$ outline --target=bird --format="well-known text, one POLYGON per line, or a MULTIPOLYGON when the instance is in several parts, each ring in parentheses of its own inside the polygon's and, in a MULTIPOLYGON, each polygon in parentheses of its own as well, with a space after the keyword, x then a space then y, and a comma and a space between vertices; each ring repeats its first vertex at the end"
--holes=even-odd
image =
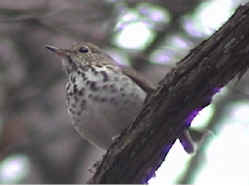
MULTIPOLYGON (((60 48, 50 45, 46 45, 46 48, 54 53, 62 59, 62 64, 67 76, 67 82, 65 87, 66 95, 66 108, 72 120, 72 125, 81 137, 85 139, 96 147, 106 151, 113 142, 116 137, 135 120, 136 117, 143 107, 146 97, 152 93, 156 88, 156 86, 135 70, 130 68, 119 65, 116 61, 103 50, 97 46, 91 43, 82 41, 74 44, 69 49, 60 48)), ((187 153, 192 153, 194 150, 193 142, 189 133, 186 129, 179 138, 184 148, 187 153)))

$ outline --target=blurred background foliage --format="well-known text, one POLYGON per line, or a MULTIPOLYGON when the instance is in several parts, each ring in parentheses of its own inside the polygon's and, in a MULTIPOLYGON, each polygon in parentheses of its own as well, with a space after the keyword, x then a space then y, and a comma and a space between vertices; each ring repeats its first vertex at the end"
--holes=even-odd
MULTIPOLYGON (((241 0, 146 0, 52 0, 1 0, 0 5, 0 184, 67 184, 84 183, 92 175, 88 170, 96 160, 101 158, 101 152, 90 145, 79 137, 73 130, 70 124, 70 120, 65 109, 65 97, 64 86, 66 78, 60 64, 59 59, 44 49, 45 44, 50 44, 64 48, 69 47, 75 42, 84 40, 95 43, 101 47, 120 63, 132 66, 156 83, 182 58, 194 47, 214 33, 234 12, 239 5, 248 2, 241 0)), ((192 132, 193 138, 197 139, 197 152, 188 156, 177 142, 168 154, 165 162, 150 181, 150 184, 161 183, 166 184, 179 183, 184 184, 241 183, 248 184, 249 160, 249 152, 247 148, 249 144, 249 122, 248 75, 245 75, 240 82, 232 83, 223 89, 216 95, 212 104, 201 111, 192 124, 192 132), (204 137, 200 140, 200 136, 204 131, 204 137)))

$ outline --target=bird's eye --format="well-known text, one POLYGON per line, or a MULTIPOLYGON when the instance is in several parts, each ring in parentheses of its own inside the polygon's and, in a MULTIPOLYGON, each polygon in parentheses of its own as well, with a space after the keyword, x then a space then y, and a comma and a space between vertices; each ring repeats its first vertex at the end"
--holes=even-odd
POLYGON ((82 48, 79 48, 79 52, 83 53, 87 53, 89 51, 88 48, 84 47, 80 47, 82 48))

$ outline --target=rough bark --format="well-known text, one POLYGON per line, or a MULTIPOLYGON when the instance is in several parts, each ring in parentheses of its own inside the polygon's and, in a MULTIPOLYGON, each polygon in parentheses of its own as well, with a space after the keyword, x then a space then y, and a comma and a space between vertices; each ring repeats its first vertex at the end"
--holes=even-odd
POLYGON ((246 5, 239 7, 233 16, 214 34, 209 39, 202 42, 199 46, 194 49, 183 59, 178 64, 160 83, 156 91, 150 97, 147 101, 143 109, 133 124, 127 129, 122 134, 109 149, 105 155, 102 161, 97 168, 95 175, 90 179, 88 183, 101 184, 117 184, 146 183, 162 163, 173 144, 186 127, 189 127, 192 120, 201 109, 210 104, 213 96, 215 94, 232 79, 237 76, 239 78, 245 73, 249 66, 249 2, 246 5))

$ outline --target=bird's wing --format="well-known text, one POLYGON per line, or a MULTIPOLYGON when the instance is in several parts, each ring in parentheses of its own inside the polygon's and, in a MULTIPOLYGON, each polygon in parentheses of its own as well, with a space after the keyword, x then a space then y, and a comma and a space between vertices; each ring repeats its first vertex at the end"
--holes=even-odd
POLYGON ((122 66, 121 68, 123 73, 127 75, 129 77, 137 84, 148 94, 149 94, 156 89, 156 87, 153 83, 148 80, 140 73, 136 71, 129 67, 126 67, 122 66))

